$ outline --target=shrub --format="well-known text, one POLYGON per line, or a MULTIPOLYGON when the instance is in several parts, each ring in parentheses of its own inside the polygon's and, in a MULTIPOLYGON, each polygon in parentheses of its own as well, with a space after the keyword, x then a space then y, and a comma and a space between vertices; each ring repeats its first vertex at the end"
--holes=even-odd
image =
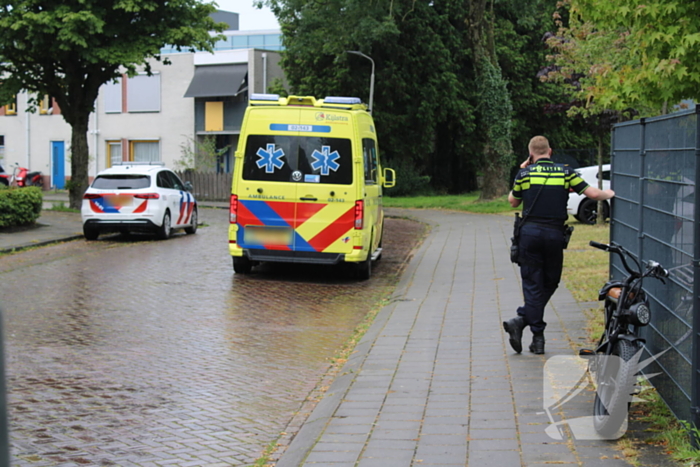
POLYGON ((33 223, 40 216, 42 207, 43 199, 40 187, 25 187, 23 188, 18 188, 0 189, 0 227, 5 227, 29 224, 33 223))

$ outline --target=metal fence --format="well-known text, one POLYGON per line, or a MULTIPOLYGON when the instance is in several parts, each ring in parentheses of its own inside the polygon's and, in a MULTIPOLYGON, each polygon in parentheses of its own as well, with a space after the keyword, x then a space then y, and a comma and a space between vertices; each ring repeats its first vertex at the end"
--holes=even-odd
POLYGON ((232 173, 216 173, 198 172, 190 170, 176 172, 179 177, 184 181, 188 181, 192 183, 193 187, 193 192, 197 200, 204 201, 228 201, 230 197, 231 191, 232 173))
MULTIPOLYGON (((693 110, 659 117, 638 120, 615 125, 612 135, 612 187, 616 193, 611 216, 611 239, 633 252, 641 260, 656 260, 670 271, 670 276, 665 285, 655 280, 645 281, 645 289, 651 298, 652 312, 652 324, 643 329, 648 357, 655 356, 655 360, 643 371, 647 374, 662 373, 650 379, 667 404, 679 419, 691 421, 700 428, 698 408, 700 404, 698 370, 700 317, 697 312, 700 308, 700 284, 695 284, 694 277, 699 272, 700 246, 698 222, 700 203, 695 187, 700 172, 700 135, 698 114, 693 110)), ((623 277, 623 268, 616 258, 611 265, 611 273, 618 278, 623 277)))

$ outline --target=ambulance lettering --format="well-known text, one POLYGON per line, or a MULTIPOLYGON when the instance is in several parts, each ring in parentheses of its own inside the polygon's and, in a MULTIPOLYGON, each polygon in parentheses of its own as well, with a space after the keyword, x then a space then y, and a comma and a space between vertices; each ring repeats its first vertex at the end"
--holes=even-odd
POLYGON ((337 151, 330 152, 330 146, 323 145, 320 153, 317 149, 310 155, 316 160, 311 165, 312 169, 321 171, 321 176, 327 176, 330 174, 330 170, 337 171, 340 165, 335 161, 341 157, 337 151))
POLYGON ((275 169, 281 169, 285 163, 280 159, 285 156, 284 151, 280 149, 275 150, 275 145, 271 143, 266 145, 266 149, 260 148, 257 150, 256 155, 261 158, 256 163, 259 169, 265 167, 265 173, 273 173, 275 169))

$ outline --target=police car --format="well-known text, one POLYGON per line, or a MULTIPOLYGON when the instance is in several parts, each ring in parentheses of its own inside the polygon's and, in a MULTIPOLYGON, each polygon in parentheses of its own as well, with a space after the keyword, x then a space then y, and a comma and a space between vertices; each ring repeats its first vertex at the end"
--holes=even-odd
POLYGON ((81 210, 84 237, 88 240, 95 240, 101 233, 112 232, 128 233, 132 231, 142 231, 155 233, 160 239, 168 239, 174 229, 184 229, 187 234, 194 234, 197 229, 197 203, 191 192, 192 187, 189 182, 183 183, 175 173, 164 167, 164 163, 142 163, 126 162, 100 172, 84 194, 81 210))
MULTIPOLYGON (((567 207, 567 213, 574 216, 579 221, 586 224, 595 224, 597 216, 598 201, 586 197, 575 192, 570 192, 567 207)), ((579 176, 591 186, 598 188, 598 182, 597 177, 598 175, 599 165, 584 167, 576 169, 579 176)), ((606 164, 602 166, 602 176, 603 184, 602 186, 604 190, 610 188, 610 165, 606 164)), ((605 219, 609 218, 610 210, 609 201, 603 201, 603 206, 605 219)))

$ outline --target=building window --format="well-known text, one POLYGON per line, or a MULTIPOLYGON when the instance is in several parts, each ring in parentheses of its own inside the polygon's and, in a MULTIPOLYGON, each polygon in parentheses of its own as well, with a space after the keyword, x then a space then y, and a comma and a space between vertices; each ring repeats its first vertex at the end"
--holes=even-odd
POLYGON ((39 115, 50 115, 54 114, 58 115, 60 114, 60 110, 54 98, 49 95, 44 95, 39 104, 39 115))
POLYGON ((144 73, 127 79, 127 112, 160 112, 160 74, 154 74, 149 76, 144 73))
POLYGON ((224 101, 209 101, 205 103, 205 131, 209 132, 224 131, 224 101))
MULTIPOLYGON (((4 139, 4 135, 0 135, 0 161, 1 163, 4 159, 5 149, 4 139)), ((1 166, 0 164, 0 168, 2 168, 1 166)))
POLYGON ((150 141, 146 140, 130 141, 130 160, 136 162, 153 162, 160 161, 159 145, 159 141, 155 140, 150 141))
POLYGON ((115 82, 110 82, 103 84, 102 91, 104 98, 104 105, 105 113, 122 113, 122 83, 120 78, 115 82))
POLYGON ((120 140, 114 141, 107 141, 107 166, 108 168, 118 164, 123 161, 122 148, 122 144, 120 140))
POLYGON ((17 101, 16 96, 13 96, 13 100, 9 103, 1 107, 0 108, 0 115, 16 115, 17 113, 17 101))

